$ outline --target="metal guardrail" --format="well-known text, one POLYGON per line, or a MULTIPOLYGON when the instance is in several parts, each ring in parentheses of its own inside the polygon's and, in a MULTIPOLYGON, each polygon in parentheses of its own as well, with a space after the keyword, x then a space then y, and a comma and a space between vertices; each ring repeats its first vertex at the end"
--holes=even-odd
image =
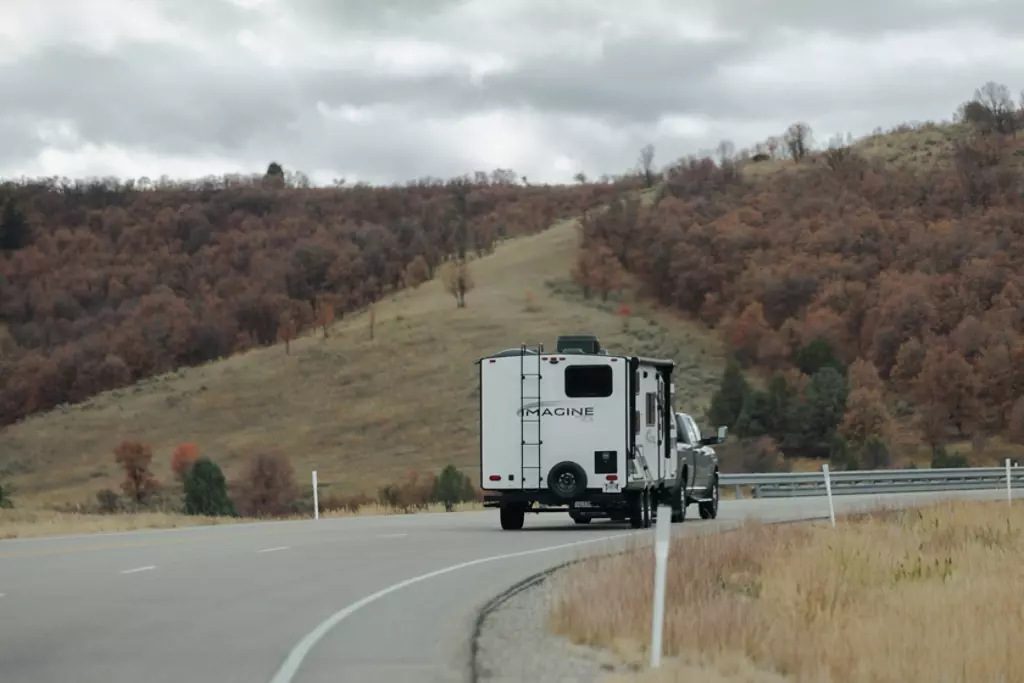
MULTIPOLYGON (((976 468, 911 469, 830 471, 832 495, 850 495, 994 489, 1007 487, 1006 469, 1002 466, 976 468)), ((720 486, 735 486, 737 498, 742 498, 742 487, 751 487, 753 498, 777 498, 825 495, 824 473, 812 472, 734 474, 719 474, 720 486)), ((1011 488, 1024 487, 1024 467, 1011 467, 1011 488)))

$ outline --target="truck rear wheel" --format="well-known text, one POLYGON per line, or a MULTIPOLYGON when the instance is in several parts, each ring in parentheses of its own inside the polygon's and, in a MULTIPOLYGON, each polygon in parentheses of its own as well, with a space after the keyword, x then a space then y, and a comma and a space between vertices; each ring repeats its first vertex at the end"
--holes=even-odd
POLYGON ((499 510, 501 526, 503 530, 518 530, 523 528, 525 519, 525 507, 521 505, 511 504, 505 504, 500 506, 499 510))
POLYGON ((684 500, 684 495, 682 489, 682 484, 672 489, 670 493, 671 519, 671 523, 681 523, 685 520, 686 510, 686 506, 684 500))
POLYGON ((699 502, 699 512, 702 519, 713 519, 717 518, 720 494, 719 479, 717 471, 713 477, 711 500, 706 502, 699 502))

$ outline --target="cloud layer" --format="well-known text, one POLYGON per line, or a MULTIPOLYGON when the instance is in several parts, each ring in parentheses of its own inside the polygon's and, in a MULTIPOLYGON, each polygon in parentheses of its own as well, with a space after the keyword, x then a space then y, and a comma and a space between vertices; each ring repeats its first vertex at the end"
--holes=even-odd
POLYGON ((824 3, 819 0, 564 0, 558 4, 533 0, 108 0, 6 0, 0 7, 0 141, 0 175, 196 176, 227 172, 259 172, 272 158, 323 183, 337 177, 381 183, 510 167, 536 181, 566 181, 580 169, 592 176, 631 168, 643 143, 655 143, 658 164, 716 145, 724 137, 742 147, 779 132, 795 120, 809 121, 821 141, 838 132, 860 134, 905 120, 943 119, 987 79, 1005 83, 1016 93, 1024 86, 1024 3, 1008 0, 863 0, 857 3, 824 3))

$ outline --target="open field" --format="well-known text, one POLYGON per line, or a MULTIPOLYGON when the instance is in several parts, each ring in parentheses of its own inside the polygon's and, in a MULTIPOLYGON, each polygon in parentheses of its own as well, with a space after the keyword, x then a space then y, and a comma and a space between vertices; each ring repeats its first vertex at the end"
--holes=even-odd
POLYGON ((550 628, 578 643, 609 649, 624 660, 638 662, 639 673, 607 679, 623 683, 654 683, 696 680, 730 683, 828 682, 925 682, 1010 681, 1024 668, 1024 652, 1016 644, 1024 622, 1020 599, 1024 589, 1024 508, 1001 502, 949 501, 927 507, 840 517, 835 531, 826 524, 775 526, 751 523, 734 532, 678 539, 673 545, 668 572, 665 655, 660 671, 642 670, 650 635, 653 563, 649 546, 639 553, 591 560, 563 572, 550 611, 550 628))
MULTIPOLYGON (((112 514, 88 514, 47 510, 16 509, 12 510, 0 510, 0 540, 18 538, 131 531, 145 529, 159 529, 209 525, 258 522, 262 520, 240 517, 210 517, 158 512, 147 512, 112 514)), ((368 504, 354 511, 332 510, 320 513, 321 518, 406 514, 405 510, 376 504, 368 504)), ((480 503, 460 503, 453 506, 453 512, 477 510, 484 509, 480 503)), ((415 512, 444 512, 444 504, 431 504, 415 512)), ((309 519, 309 515, 295 516, 273 520, 309 519)))
POLYGON ((565 222, 539 235, 504 242, 493 254, 470 263, 475 286, 461 310, 437 279, 378 303, 375 309, 336 323, 325 340, 318 331, 292 342, 289 355, 283 345, 261 348, 205 366, 189 368, 29 419, 0 432, 0 448, 17 507, 35 507, 92 500, 99 489, 117 487, 122 475, 112 451, 122 439, 140 439, 153 447, 153 471, 160 480, 170 481, 169 458, 176 445, 191 441, 222 466, 229 480, 240 472, 246 454, 258 448, 278 448, 290 458, 302 487, 315 467, 321 483, 321 496, 376 493, 378 486, 397 482, 411 470, 437 470, 451 462, 475 479, 478 475, 477 376, 474 361, 482 355, 526 343, 543 342, 551 348, 558 333, 593 332, 611 349, 674 357, 681 364, 677 381, 682 407, 699 412, 716 386, 724 364, 715 334, 685 319, 631 302, 633 313, 627 321, 617 314, 621 301, 584 302, 568 279, 579 239, 574 222, 565 222))

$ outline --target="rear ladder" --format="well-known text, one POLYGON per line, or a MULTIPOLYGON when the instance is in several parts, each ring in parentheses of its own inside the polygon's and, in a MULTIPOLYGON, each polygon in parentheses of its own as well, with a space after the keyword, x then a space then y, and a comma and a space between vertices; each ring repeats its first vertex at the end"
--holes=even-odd
POLYGON ((527 372, 526 359, 527 346, 521 343, 520 368, 521 382, 520 386, 521 404, 520 410, 521 444, 521 488, 540 488, 542 439, 541 434, 541 412, 540 407, 541 395, 543 343, 537 345, 535 372, 527 372), (527 403, 535 403, 537 408, 535 416, 527 416, 527 403), (532 464, 526 464, 530 449, 535 449, 535 457, 529 459, 532 464), (529 472, 532 476, 528 483, 527 475, 529 472), (529 424, 530 433, 526 432, 529 424))

